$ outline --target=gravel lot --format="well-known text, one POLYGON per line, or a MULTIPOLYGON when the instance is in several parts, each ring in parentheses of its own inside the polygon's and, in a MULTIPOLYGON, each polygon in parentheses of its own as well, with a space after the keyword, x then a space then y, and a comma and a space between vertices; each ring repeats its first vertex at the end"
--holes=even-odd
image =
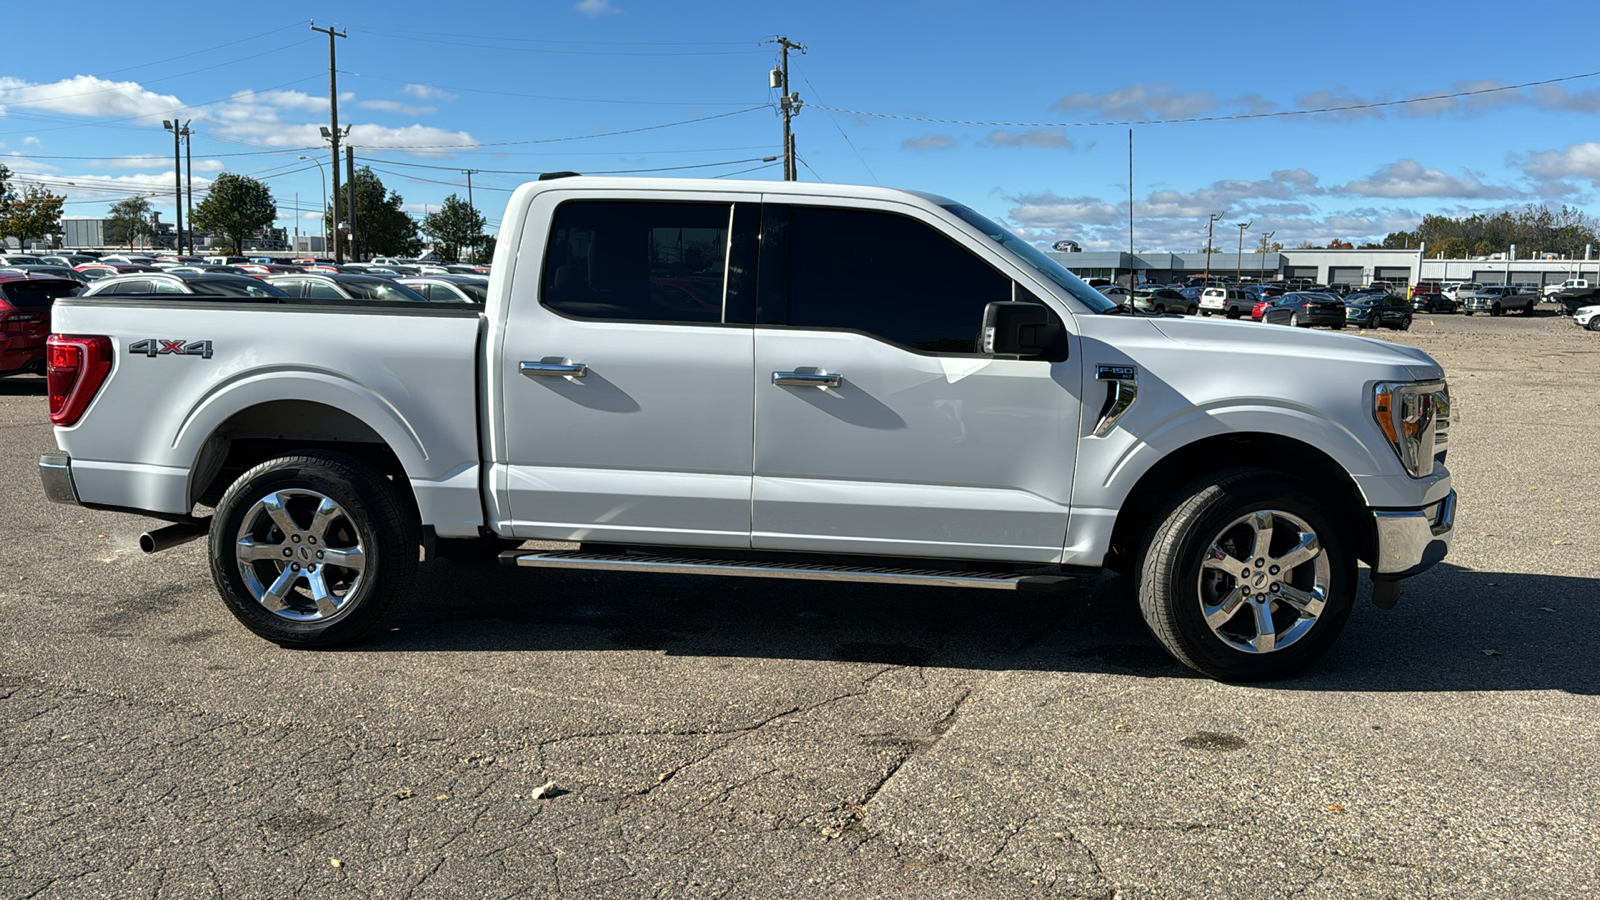
POLYGON ((134 542, 150 521, 44 503, 33 462, 53 447, 41 378, 0 379, 0 595, 0 890, 2 897, 815 897, 1600 897, 1600 672, 1600 512, 1591 460, 1600 443, 1600 339, 1549 313, 1533 317, 1421 316, 1412 331, 1377 336, 1426 348, 1449 370, 1456 413, 1450 462, 1462 500, 1455 551, 1386 613, 1361 600, 1341 642, 1306 676, 1265 686, 1218 685, 1169 662, 1132 610, 1125 581, 1102 577, 1074 597, 636 575, 534 574, 445 562, 425 566, 414 594, 375 638, 347 652, 295 653, 258 640, 231 619, 212 590, 201 543, 145 557, 134 542))

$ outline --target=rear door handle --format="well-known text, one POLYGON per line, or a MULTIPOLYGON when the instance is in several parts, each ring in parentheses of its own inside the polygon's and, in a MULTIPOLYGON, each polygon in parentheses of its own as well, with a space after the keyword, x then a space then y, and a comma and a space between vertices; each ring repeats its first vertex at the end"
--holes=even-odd
POLYGON ((782 386, 804 386, 838 388, 842 382, 842 376, 838 374, 831 374, 816 372, 773 372, 772 377, 772 384, 782 386))
POLYGON ((519 366, 520 372, 525 375, 552 377, 564 377, 583 378, 587 373, 587 365, 580 363, 554 363, 522 361, 519 366))

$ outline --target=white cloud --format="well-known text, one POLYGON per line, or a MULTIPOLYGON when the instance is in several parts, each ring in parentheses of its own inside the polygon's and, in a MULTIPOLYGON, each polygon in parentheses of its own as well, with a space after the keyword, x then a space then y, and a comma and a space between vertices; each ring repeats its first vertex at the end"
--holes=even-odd
POLYGON ((1199 91, 1187 94, 1176 94, 1164 86, 1133 85, 1102 94, 1078 92, 1061 97, 1051 104, 1051 110, 1067 113, 1088 112, 1099 118, 1122 120, 1185 118, 1206 114, 1218 106, 1216 98, 1209 91, 1199 91))
POLYGON ((1484 184, 1476 174, 1467 172, 1464 177, 1452 176, 1440 170, 1425 167, 1412 159, 1404 159, 1382 166, 1365 180, 1355 181, 1333 189, 1334 192, 1366 197, 1389 198, 1435 197, 1469 199, 1509 199, 1523 196, 1523 192, 1509 187, 1484 184))
POLYGON ((22 142, 24 146, 32 146, 36 147, 41 146, 41 142, 37 137, 29 135, 23 138, 22 142))
POLYGON ((431 106, 419 106, 403 103, 399 101, 378 99, 380 100, 365 100, 357 101, 355 105, 360 108, 391 112, 409 116, 426 115, 437 112, 437 107, 431 106))
POLYGON ((1009 217, 1028 229, 1049 231, 1091 225, 1106 225, 1126 221, 1126 212, 1115 205, 1108 204, 1098 198, 1085 196, 1066 198, 1047 191, 1006 197, 1016 205, 1010 210, 1009 217))
POLYGON ((943 150, 956 148, 958 144, 955 138, 945 135, 929 133, 902 141, 901 149, 918 150, 943 150))
MULTIPOLYGON (((308 108, 310 97, 296 92, 245 92, 236 95, 230 102, 211 107, 207 114, 213 129, 220 136, 273 147, 321 146, 324 142, 321 133, 322 124, 286 122, 280 110, 286 108, 298 112, 308 108)), ((466 131, 452 131, 415 124, 401 127, 388 127, 365 123, 354 125, 347 141, 359 154, 363 148, 397 150, 425 155, 437 155, 445 150, 406 150, 417 147, 455 149, 475 147, 479 143, 466 131)), ((324 102, 318 111, 327 109, 324 102)))
POLYGON ((447 101, 455 99, 456 95, 430 85, 413 83, 405 85, 402 89, 402 93, 419 100, 430 101, 447 101))
POLYGON ((0 101, 9 106, 24 107, 30 110, 46 110, 90 117, 156 117, 172 114, 184 106, 178 97, 148 91, 135 82, 116 82, 92 76, 81 75, 50 83, 36 84, 12 77, 0 76, 0 101))
POLYGON ((1050 129, 1034 129, 1018 132, 999 130, 992 131, 982 143, 988 146, 997 147, 1018 148, 1022 147, 1039 148, 1073 149, 1075 145, 1067 136, 1064 129, 1052 128, 1050 129))
POLYGON ((1548 181, 1565 178, 1576 178, 1587 179, 1600 184, 1600 143, 1592 141, 1569 145, 1565 149, 1534 152, 1522 157, 1515 157, 1512 162, 1531 177, 1548 181))
POLYGON ((610 0, 582 0, 573 7, 580 13, 593 17, 608 15, 621 14, 621 10, 611 5, 610 0))

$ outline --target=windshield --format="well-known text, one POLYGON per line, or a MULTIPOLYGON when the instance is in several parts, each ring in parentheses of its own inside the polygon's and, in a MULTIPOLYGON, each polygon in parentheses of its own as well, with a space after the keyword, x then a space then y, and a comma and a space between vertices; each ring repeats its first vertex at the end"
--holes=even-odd
POLYGON ((1117 303, 1088 285, 1071 272, 1027 242, 969 208, 958 204, 951 204, 943 207, 996 243, 1016 254, 1038 272, 1094 312, 1101 313, 1120 308, 1117 303))
POLYGON ((469 283, 460 283, 456 286, 475 301, 481 304, 486 303, 488 294, 486 285, 469 283))

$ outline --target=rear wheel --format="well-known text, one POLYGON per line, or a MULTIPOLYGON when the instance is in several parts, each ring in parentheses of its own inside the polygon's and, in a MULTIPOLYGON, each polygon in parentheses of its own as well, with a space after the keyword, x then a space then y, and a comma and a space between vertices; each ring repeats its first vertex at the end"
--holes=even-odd
POLYGON ((1224 680, 1267 680, 1295 674, 1321 657, 1335 642, 1351 611, 1355 590, 1355 560, 1332 516, 1307 483, 1273 471, 1238 468, 1198 479, 1177 494, 1181 498, 1159 515, 1144 544, 1137 588, 1142 615, 1155 636, 1177 660, 1208 676, 1224 680))
POLYGON ((1236 308, 1229 308, 1226 312, 1226 317, 1229 319, 1238 319, 1240 316, 1240 311, 1236 308))
POLYGON ((1299 327, 1300 323, 1299 318, 1297 313, 1291 313, 1288 324, 1292 327, 1299 327))
POLYGON ((330 647, 355 641, 373 627, 407 591, 417 569, 420 528, 414 513, 391 482, 361 461, 343 454, 316 452, 281 457, 264 462, 240 476, 219 501, 210 538, 211 569, 215 583, 230 611, 247 627, 264 638, 289 647, 330 647))
POLYGON ((1596 315, 1590 319, 1585 328, 1590 331, 1600 331, 1600 315, 1596 315))

